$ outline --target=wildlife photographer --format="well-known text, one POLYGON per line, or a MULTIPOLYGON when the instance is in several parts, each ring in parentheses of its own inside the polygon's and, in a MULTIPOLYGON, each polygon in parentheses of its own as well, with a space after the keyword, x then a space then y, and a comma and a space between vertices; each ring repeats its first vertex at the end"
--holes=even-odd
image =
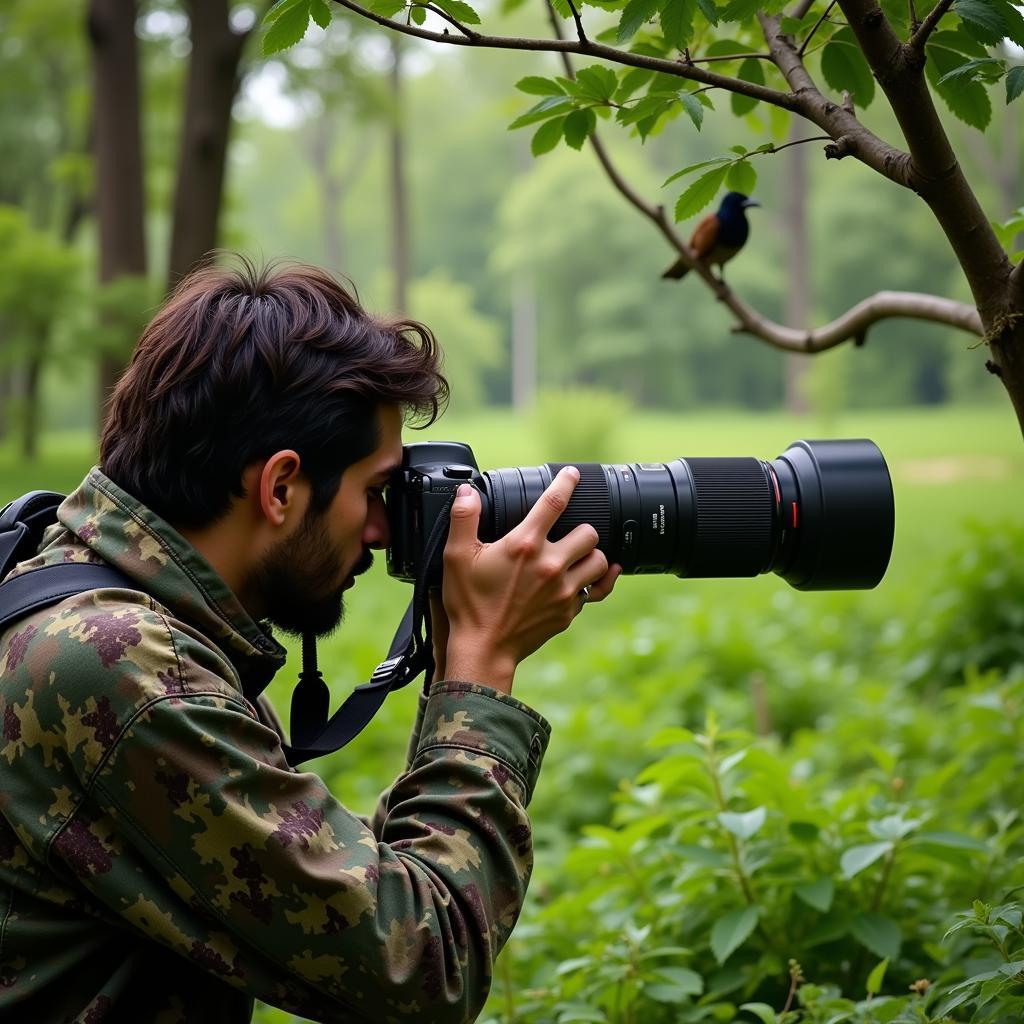
POLYGON ((435 680, 420 700, 406 767, 367 821, 339 805, 318 775, 291 767, 276 718, 262 693, 285 659, 270 629, 328 635, 342 618, 343 596, 390 538, 382 490, 401 461, 405 418, 436 419, 448 396, 438 348, 428 329, 414 321, 375 318, 325 272, 304 266, 259 271, 244 262, 233 268, 206 268, 186 278, 150 323, 111 399, 96 467, 62 505, 38 552, 10 576, 67 563, 111 565, 129 579, 124 585, 83 591, 25 616, 0 636, 0 1021, 218 1023, 250 1021, 255 998, 319 1022, 473 1021, 486 999, 494 963, 521 910, 533 862, 528 804, 550 732, 545 719, 511 695, 516 667, 591 603, 608 597, 619 571, 597 548, 597 531, 583 524, 555 543, 546 539, 579 479, 576 469, 564 469, 518 527, 492 545, 478 541, 479 495, 463 484, 452 506, 441 599, 433 598, 435 680))

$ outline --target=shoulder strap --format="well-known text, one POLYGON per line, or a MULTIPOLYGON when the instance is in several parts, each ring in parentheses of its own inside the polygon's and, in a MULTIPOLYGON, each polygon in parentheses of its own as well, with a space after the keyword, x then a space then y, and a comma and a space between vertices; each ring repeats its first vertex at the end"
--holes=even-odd
POLYGON ((35 554, 45 528, 56 521, 56 510, 65 497, 61 494, 47 491, 32 491, 8 503, 0 512, 0 581, 19 563, 35 554))
POLYGON ((111 588, 139 590, 139 586, 127 576, 109 565, 86 563, 59 563, 32 570, 0 584, 0 633, 16 621, 36 611, 78 593, 99 588, 111 588))

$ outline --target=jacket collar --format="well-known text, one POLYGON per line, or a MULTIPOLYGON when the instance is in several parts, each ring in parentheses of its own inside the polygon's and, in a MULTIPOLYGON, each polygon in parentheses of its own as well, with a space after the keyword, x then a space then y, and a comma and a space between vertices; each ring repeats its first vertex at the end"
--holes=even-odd
POLYGON ((195 627, 216 644, 238 673, 246 698, 255 699, 285 661, 285 650, 266 629, 253 620, 211 565, 175 529, 108 478, 97 468, 93 468, 79 487, 67 497, 58 510, 58 520, 95 553, 139 583, 139 587, 171 611, 177 617, 195 627))

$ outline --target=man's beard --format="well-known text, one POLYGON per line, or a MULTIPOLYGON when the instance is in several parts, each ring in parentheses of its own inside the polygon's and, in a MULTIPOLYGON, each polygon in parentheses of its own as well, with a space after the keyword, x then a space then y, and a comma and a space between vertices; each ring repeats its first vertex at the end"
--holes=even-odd
MULTIPOLYGON (((259 594, 264 608, 264 617, 285 633, 296 635, 311 633, 317 636, 327 636, 338 627, 344 616, 343 588, 348 579, 336 583, 346 563, 342 549, 330 541, 324 528, 322 514, 307 513, 294 535, 280 542, 251 573, 247 582, 247 591, 259 594)), ((367 549, 352 571, 352 577, 365 571, 373 564, 372 552, 367 549)))

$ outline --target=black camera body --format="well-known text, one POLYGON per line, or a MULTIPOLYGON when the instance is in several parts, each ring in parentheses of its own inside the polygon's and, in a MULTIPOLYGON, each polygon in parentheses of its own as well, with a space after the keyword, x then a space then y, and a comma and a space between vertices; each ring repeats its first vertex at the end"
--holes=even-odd
MULTIPOLYGON (((894 505, 891 481, 883 455, 873 441, 861 440, 795 441, 779 458, 769 461, 750 458, 679 458, 666 463, 574 463, 581 475, 567 508, 548 535, 555 541, 585 521, 598 530, 598 547, 627 574, 674 574, 681 577, 752 577, 772 570, 800 590, 869 589, 879 584, 890 559, 894 530, 894 505)), ((470 446, 457 442, 423 442, 404 446, 402 465, 388 484, 387 501, 391 538, 387 556, 388 574, 413 583, 425 572, 429 586, 440 584, 443 546, 438 544, 430 565, 424 564, 428 538, 462 482, 473 484, 481 496, 480 540, 495 541, 520 523, 565 462, 480 472, 470 446)))

